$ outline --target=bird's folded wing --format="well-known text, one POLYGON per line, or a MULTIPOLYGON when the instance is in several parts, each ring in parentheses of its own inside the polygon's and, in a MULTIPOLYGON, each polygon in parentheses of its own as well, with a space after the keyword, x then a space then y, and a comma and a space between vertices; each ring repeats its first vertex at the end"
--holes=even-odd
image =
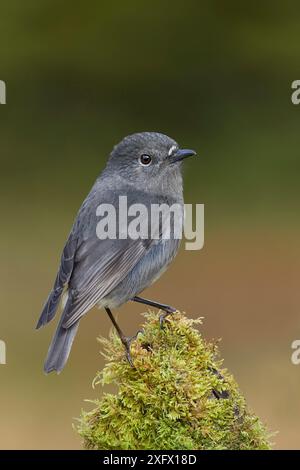
POLYGON ((92 262, 89 257, 90 262, 80 267, 80 260, 79 265, 75 266, 75 273, 78 274, 78 281, 74 301, 65 316, 65 320, 63 324, 63 328, 69 328, 75 323, 90 309, 94 306, 114 288, 121 282, 148 250, 152 240, 135 240, 130 239, 126 240, 122 240, 122 243, 112 244, 108 241, 98 241, 98 247, 93 246, 92 253, 93 251, 92 262), (101 251, 97 254, 98 248, 99 246, 101 251), (106 245, 106 251, 102 250, 106 245))
POLYGON ((77 239, 70 237, 69 238, 65 246, 61 257, 61 261, 58 273, 52 290, 45 304, 36 327, 37 329, 51 321, 55 315, 64 287, 69 281, 72 274, 77 244, 77 239))

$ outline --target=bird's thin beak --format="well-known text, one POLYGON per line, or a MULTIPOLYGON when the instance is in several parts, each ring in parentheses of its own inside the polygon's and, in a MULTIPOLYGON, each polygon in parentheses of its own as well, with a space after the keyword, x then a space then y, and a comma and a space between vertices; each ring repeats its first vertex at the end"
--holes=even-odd
POLYGON ((179 149, 173 154, 170 156, 171 163, 179 162, 188 157, 196 155, 196 153, 194 150, 188 149, 179 149))

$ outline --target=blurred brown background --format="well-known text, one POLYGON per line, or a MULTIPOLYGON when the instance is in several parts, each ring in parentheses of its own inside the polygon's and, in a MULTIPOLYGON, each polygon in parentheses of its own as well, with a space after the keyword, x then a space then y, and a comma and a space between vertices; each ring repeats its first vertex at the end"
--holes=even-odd
MULTIPOLYGON (((202 331, 206 338, 222 338, 221 351, 225 364, 234 375, 250 406, 277 435, 274 439, 277 448, 300 448, 300 366, 291 365, 291 342, 300 338, 300 258, 299 235, 300 108, 291 104, 291 81, 300 79, 299 48, 300 13, 297 2, 180 1, 76 2, 3 0, 0 9, 0 79, 7 82, 7 104, 0 106, 1 169, 0 173, 1 245, 0 283, 0 338, 7 343, 7 365, 0 365, 0 447, 4 449, 51 448, 80 448, 80 441, 71 427, 86 399, 96 397, 100 390, 92 390, 91 383, 96 371, 104 365, 96 339, 97 334, 107 335, 111 327, 104 313, 95 310, 82 322, 68 365, 60 376, 43 374, 42 365, 55 324, 37 333, 34 327, 54 279, 62 248, 77 210, 103 166, 112 146, 130 132, 156 130, 169 134, 184 146, 197 149, 199 157, 186 163, 185 182, 186 202, 205 203, 205 248, 200 252, 182 251, 167 273, 144 295, 176 306, 192 317, 205 316, 202 331)), ((117 313, 120 323, 128 334, 136 332, 141 322, 141 306, 128 304, 117 313)))

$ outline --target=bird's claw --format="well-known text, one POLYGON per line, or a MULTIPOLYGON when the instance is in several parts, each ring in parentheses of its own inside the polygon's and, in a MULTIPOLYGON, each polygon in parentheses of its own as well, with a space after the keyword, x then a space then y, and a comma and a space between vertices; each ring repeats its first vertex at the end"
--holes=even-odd
POLYGON ((172 307, 168 307, 164 312, 164 313, 161 314, 159 318, 160 328, 163 329, 165 320, 168 316, 173 314, 177 311, 176 309, 172 307))
POLYGON ((139 334, 143 334, 144 332, 143 328, 142 330, 141 328, 136 334, 130 337, 124 337, 121 339, 123 344, 125 348, 126 353, 125 351, 126 358, 131 367, 134 368, 133 360, 132 360, 130 348, 131 348, 131 343, 136 340, 139 334))

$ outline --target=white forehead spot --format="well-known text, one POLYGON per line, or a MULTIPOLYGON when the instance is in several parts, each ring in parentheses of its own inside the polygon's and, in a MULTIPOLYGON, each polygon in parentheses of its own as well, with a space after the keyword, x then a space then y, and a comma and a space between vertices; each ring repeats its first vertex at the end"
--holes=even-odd
POLYGON ((169 148, 168 156, 171 156, 173 152, 177 149, 176 145, 172 145, 174 146, 171 146, 170 150, 169 148))

